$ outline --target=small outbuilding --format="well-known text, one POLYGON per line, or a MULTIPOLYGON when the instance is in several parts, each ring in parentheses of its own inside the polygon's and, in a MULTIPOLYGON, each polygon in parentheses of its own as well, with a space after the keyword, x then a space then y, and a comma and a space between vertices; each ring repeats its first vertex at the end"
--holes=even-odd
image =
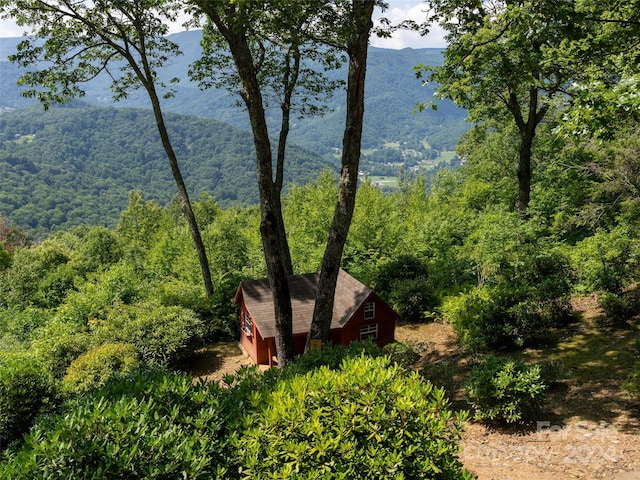
MULTIPOLYGON (((341 269, 338 276, 334 300, 333 315, 330 331, 330 341, 335 344, 346 345, 355 340, 371 339, 381 347, 394 341, 395 325, 400 316, 370 288, 360 282, 341 269)), ((272 366, 276 355, 275 338, 276 332, 273 299, 268 279, 241 282, 233 302, 239 306, 240 342, 256 364, 264 364, 272 366)), ((319 272, 308 274, 289 276, 289 285, 292 305, 294 342, 297 355, 303 353, 312 319, 319 276, 319 272)))

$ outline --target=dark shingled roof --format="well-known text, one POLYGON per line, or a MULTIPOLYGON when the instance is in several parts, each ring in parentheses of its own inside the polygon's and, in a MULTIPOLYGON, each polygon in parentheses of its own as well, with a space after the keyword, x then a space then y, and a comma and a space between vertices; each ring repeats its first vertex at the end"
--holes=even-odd
MULTIPOLYGON (((260 333, 264 339, 274 337, 276 332, 273 302, 270 286, 268 279, 241 282, 234 301, 238 304, 242 294, 247 309, 260 333)), ((309 274, 289 276, 289 286, 292 304, 293 320, 293 334, 300 334, 309 332, 314 308, 316 291, 319 278, 319 272, 309 274)), ((331 329, 338 329, 343 327, 355 312, 367 299, 373 291, 341 269, 339 272, 334 300, 333 314, 331 329)))

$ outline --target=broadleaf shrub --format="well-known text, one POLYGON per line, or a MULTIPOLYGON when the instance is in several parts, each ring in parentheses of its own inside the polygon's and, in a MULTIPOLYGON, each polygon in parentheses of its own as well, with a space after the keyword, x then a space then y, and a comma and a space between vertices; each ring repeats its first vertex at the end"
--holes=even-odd
POLYGON ((345 359, 339 370, 322 367, 305 375, 288 378, 278 383, 273 390, 256 396, 252 402, 257 412, 244 418, 243 433, 234 442, 234 448, 241 458, 241 479, 285 478, 296 479, 322 478, 333 479, 441 478, 446 479, 471 478, 457 457, 464 415, 454 416, 442 390, 423 380, 416 372, 410 373, 397 365, 390 365, 388 357, 371 358, 363 357, 345 359))
POLYGON ((523 257, 523 264, 519 266, 520 272, 512 278, 501 274, 492 282, 470 289, 470 291, 446 298, 440 308, 445 319, 453 325, 461 342, 469 347, 480 350, 504 347, 511 348, 520 348, 534 342, 545 335, 551 327, 563 324, 569 317, 571 310, 568 295, 570 287, 568 279, 568 266, 566 260, 560 254, 549 253, 523 257))
POLYGON ((58 386, 52 377, 40 363, 33 357, 26 353, 5 356, 0 363, 0 451, 10 442, 15 440, 28 431, 34 420, 39 414, 52 411, 58 406, 59 398, 58 386))
POLYGON ((82 354, 71 363, 62 382, 64 390, 73 393, 84 393, 103 385, 112 377, 129 373, 139 367, 139 360, 137 352, 133 344, 123 343, 110 343, 98 346, 82 354))
POLYGON ((468 400, 474 410, 474 418, 478 420, 493 421, 500 423, 512 423, 533 420, 540 411, 544 403, 547 387, 542 378, 540 366, 534 365, 528 366, 521 362, 505 357, 488 357, 473 369, 469 380, 466 386, 468 400))
POLYGON ((227 479, 229 475, 225 466, 229 456, 225 446, 224 413, 229 414, 222 403, 226 393, 215 383, 194 383, 189 376, 172 374, 158 370, 140 371, 108 383, 105 387, 91 394, 66 403, 63 415, 42 418, 31 431, 21 449, 11 453, 0 466, 0 478, 31 480, 35 478, 63 479, 90 478, 227 479))
POLYGON ((599 290, 616 294, 621 293, 625 283, 632 279, 637 269, 637 247, 632 239, 633 237, 625 227, 619 227, 609 231, 599 231, 594 235, 579 242, 572 250, 572 258, 577 278, 577 290, 583 292, 591 292, 599 290))
POLYGON ((195 346, 199 345, 202 326, 202 321, 193 311, 175 306, 165 306, 153 301, 147 301, 132 305, 118 304, 108 309, 105 320, 96 320, 89 324, 94 334, 102 343, 125 342, 134 345, 142 360, 150 365, 169 366, 192 353, 195 346))

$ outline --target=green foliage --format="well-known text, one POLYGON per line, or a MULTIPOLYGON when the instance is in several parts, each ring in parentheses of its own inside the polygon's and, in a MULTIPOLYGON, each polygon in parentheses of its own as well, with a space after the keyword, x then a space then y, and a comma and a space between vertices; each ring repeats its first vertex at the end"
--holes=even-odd
POLYGON ((617 294, 609 292, 603 292, 598 297, 598 303, 603 310, 607 318, 612 321, 614 325, 624 326, 629 318, 633 316, 634 310, 629 299, 622 294, 617 294))
POLYGON ((528 366, 520 362, 504 357, 489 357, 473 369, 467 385, 467 397, 474 410, 474 418, 478 420, 512 423, 534 420, 544 404, 547 386, 541 377, 541 369, 539 365, 528 366))
POLYGON ((289 376, 304 375, 313 370, 324 367, 334 370, 339 369, 342 364, 346 359, 363 356, 374 358, 381 356, 385 354, 371 339, 366 339, 368 340, 352 342, 348 345, 336 345, 329 343, 324 345, 321 349, 311 351, 294 359, 287 367, 285 375, 289 376))
POLYGON ((35 247, 18 249, 14 252, 12 265, 0 273, 0 305, 13 306, 22 308, 33 305, 48 308, 57 306, 64 298, 67 292, 73 288, 74 273, 68 264, 70 260, 69 253, 63 246, 53 241, 49 241, 35 247))
POLYGON ((200 341, 203 323, 201 319, 190 310, 175 306, 164 306, 155 301, 151 300, 132 305, 117 304, 109 308, 104 319, 96 319, 90 323, 91 332, 100 343, 125 342, 134 345, 141 359, 150 365, 169 366, 188 355, 200 341))
POLYGON ((214 383, 194 383, 189 376, 169 374, 161 371, 139 371, 109 383, 101 390, 65 404, 64 415, 42 419, 25 439, 22 449, 13 453, 0 467, 1 478, 28 479, 47 477, 53 479, 86 478, 164 478, 217 479, 230 478, 226 468, 228 462, 224 426, 226 410, 222 407, 224 392, 214 383))
POLYGON ((452 479, 471 478, 457 458, 463 415, 454 417, 444 396, 444 391, 422 381, 417 373, 408 373, 397 365, 391 366, 388 359, 360 357, 345 360, 338 371, 323 367, 304 376, 296 376, 281 382, 271 391, 253 395, 249 400, 257 411, 243 420, 244 434, 235 439, 234 446, 242 460, 241 478, 251 479, 272 478, 341 478, 346 479, 427 478, 432 477, 452 479))
POLYGON ((449 296, 443 303, 441 310, 445 318, 453 324, 462 342, 472 347, 483 349, 494 347, 521 347, 544 335, 550 327, 562 324, 568 317, 570 310, 568 295, 570 291, 570 273, 568 261, 553 244, 537 238, 539 234, 527 223, 523 222, 514 214, 503 213, 499 214, 492 213, 479 217, 479 225, 468 237, 464 250, 478 279, 478 285, 457 296, 449 296))
POLYGON ((128 263, 120 262, 95 275, 92 279, 86 282, 76 291, 70 293, 65 302, 59 309, 60 317, 73 321, 80 325, 84 325, 91 319, 104 317, 108 308, 115 304, 131 304, 145 297, 147 288, 135 267, 128 263))
POLYGON ((69 366, 66 374, 62 380, 62 384, 65 391, 78 394, 87 392, 103 385, 112 377, 129 373, 139 367, 138 355, 134 346, 127 343, 109 343, 94 348, 78 356, 69 366))
POLYGON ((578 243, 572 251, 573 262, 576 273, 578 291, 589 292, 599 290, 612 293, 619 294, 626 283, 634 277, 638 254, 637 247, 628 230, 622 226, 608 231, 600 231, 578 243))
POLYGON ((35 331, 50 321, 53 316, 53 311, 46 309, 42 309, 30 307, 25 309, 0 309, 0 336, 5 335, 11 336, 20 342, 28 342, 32 337, 35 331))
POLYGON ((56 408, 59 400, 58 387, 52 378, 41 364, 32 356, 24 354, 8 355, 0 359, 0 450, 6 447, 8 443, 19 438, 22 434, 27 432, 35 418, 41 413, 50 412, 56 408))
POLYGON ((632 397, 637 401, 640 401, 640 363, 636 363, 631 371, 628 375, 625 381, 622 386, 625 391, 632 397))
POLYGON ((424 320, 428 312, 432 311, 437 302, 436 295, 430 282, 426 265, 417 257, 405 254, 397 257, 379 267, 375 283, 375 289, 383 298, 387 300, 394 310, 399 313, 405 322, 418 322, 424 320))
POLYGON ((79 326, 77 323, 65 320, 59 317, 55 317, 34 333, 30 348, 33 354, 44 366, 48 372, 57 378, 62 378, 71 362, 81 354, 88 350, 92 345, 92 340, 83 326, 79 326))
POLYGON ((453 414, 442 390, 422 381, 419 375, 390 364, 388 357, 346 356, 336 370, 327 367, 313 368, 306 374, 276 370, 263 374, 254 368, 241 370, 237 375, 227 377, 227 389, 212 382, 194 383, 188 375, 170 374, 160 370, 139 370, 111 379, 100 389, 65 402, 59 415, 41 417, 21 446, 7 452, 0 466, 0 477, 19 480, 46 477, 53 479, 82 478, 191 478, 195 479, 274 478, 431 478, 456 479, 471 478, 457 458, 461 433, 466 414, 453 414))

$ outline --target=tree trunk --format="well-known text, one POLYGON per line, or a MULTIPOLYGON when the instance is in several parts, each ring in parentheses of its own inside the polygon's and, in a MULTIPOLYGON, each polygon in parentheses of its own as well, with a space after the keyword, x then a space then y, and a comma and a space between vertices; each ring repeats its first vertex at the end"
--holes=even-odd
POLYGON ((533 137, 528 130, 520 132, 519 154, 517 167, 518 189, 518 195, 516 204, 516 208, 521 217, 527 217, 530 200, 531 186, 531 178, 532 174, 531 163, 533 137))
POLYGON ((343 252, 355 206, 362 135, 364 108, 366 66, 369 36, 372 26, 373 0, 353 0, 353 9, 354 29, 349 40, 347 51, 349 59, 345 129, 343 139, 342 163, 338 194, 338 199, 323 258, 319 280, 311 328, 307 339, 306 350, 310 348, 311 340, 321 340, 324 344, 328 339, 332 318, 335 290, 343 252))
POLYGON ((214 292, 208 260, 199 228, 193 211, 189 196, 179 167, 177 158, 171 144, 162 113, 159 99, 155 90, 153 87, 147 86, 148 91, 161 140, 167 156, 173 176, 177 186, 180 198, 181 208, 189 226, 190 231, 197 253, 205 289, 206 297, 211 298, 214 292))
POLYGON ((257 167, 257 177, 260 201, 261 219, 260 228, 268 276, 272 292, 276 325, 276 347, 279 367, 284 367, 296 355, 293 340, 292 313, 288 277, 292 272, 291 260, 285 232, 279 191, 273 177, 273 159, 261 92, 251 52, 245 34, 227 28, 215 11, 209 10, 200 2, 203 9, 215 24, 228 43, 242 87, 241 95, 248 109, 256 153, 257 167))

